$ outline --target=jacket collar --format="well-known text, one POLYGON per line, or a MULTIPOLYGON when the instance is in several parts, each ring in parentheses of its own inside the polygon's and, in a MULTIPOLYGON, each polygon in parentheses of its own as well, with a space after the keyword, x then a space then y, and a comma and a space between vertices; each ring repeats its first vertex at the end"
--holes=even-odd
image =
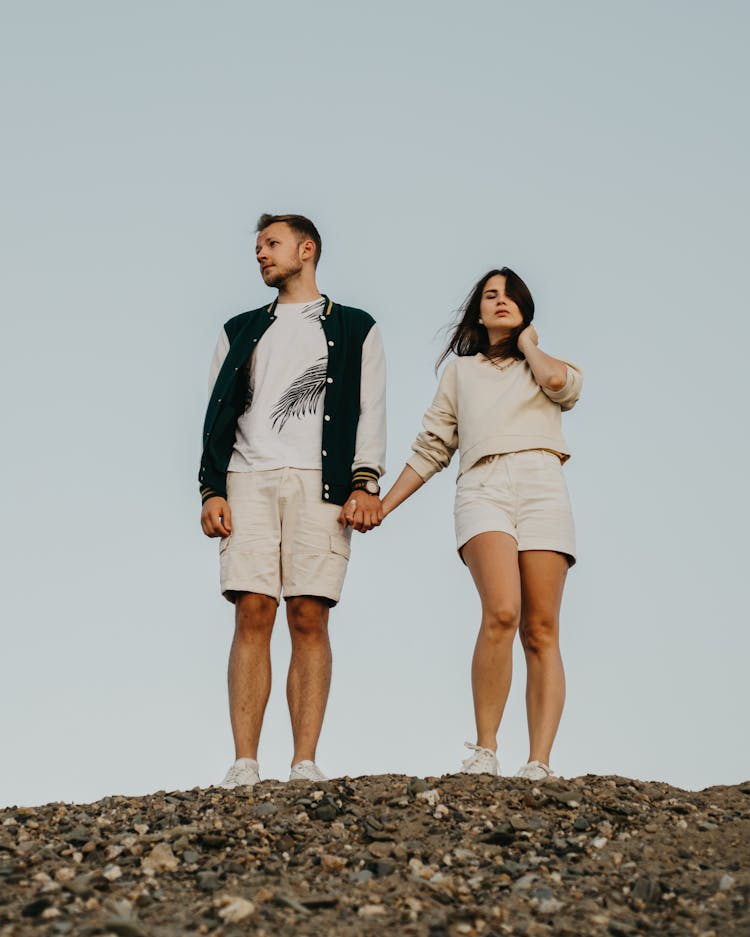
MULTIPOLYGON (((320 294, 325 301, 325 310, 324 314, 326 318, 331 314, 333 307, 333 301, 325 294, 320 294)), ((267 313, 272 316, 273 315, 278 304, 278 294, 276 298, 267 308, 267 313)))

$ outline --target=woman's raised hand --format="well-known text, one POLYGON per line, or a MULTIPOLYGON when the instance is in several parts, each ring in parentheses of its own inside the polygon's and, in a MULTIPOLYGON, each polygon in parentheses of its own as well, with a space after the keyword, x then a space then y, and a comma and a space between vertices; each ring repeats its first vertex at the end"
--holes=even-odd
POLYGON ((528 345, 538 346, 539 342, 539 337, 536 329, 533 324, 529 324, 520 334, 517 342, 519 350, 525 355, 528 345))

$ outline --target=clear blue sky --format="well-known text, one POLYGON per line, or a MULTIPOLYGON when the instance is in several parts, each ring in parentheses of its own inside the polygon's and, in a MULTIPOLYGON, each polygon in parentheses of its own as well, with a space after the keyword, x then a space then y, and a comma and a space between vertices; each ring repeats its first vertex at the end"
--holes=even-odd
MULTIPOLYGON (((562 629, 569 698, 552 765, 562 774, 615 773, 694 788, 750 777, 746 724, 748 465, 745 365, 749 338, 745 284, 750 211, 747 38, 750 16, 744 3, 393 3, 53 3, 40 1, 0 7, 3 161, 0 236, 2 248, 3 536, 0 804, 87 799, 217 782, 232 758, 224 680, 233 616, 218 592, 217 545, 200 534, 196 473, 209 358, 222 321, 269 298, 253 261, 254 222, 261 211, 309 213, 325 239, 319 285, 335 299, 369 309, 381 324, 389 360, 389 482, 396 478, 434 389, 440 330, 476 279, 491 266, 510 264, 531 284, 542 348, 580 363, 587 375, 583 398, 564 424, 574 455, 566 469, 578 526, 579 562, 568 578, 562 629)), ((332 618, 335 678, 319 758, 326 773, 442 773, 456 769, 473 728, 468 670, 480 609, 468 575, 453 551, 451 465, 375 533, 356 539, 343 600, 332 618)), ((280 618, 273 645, 275 680, 260 753, 263 775, 285 778, 291 748, 283 685, 290 639, 280 618)), ((511 774, 527 757, 521 657, 499 742, 502 769, 511 774)))

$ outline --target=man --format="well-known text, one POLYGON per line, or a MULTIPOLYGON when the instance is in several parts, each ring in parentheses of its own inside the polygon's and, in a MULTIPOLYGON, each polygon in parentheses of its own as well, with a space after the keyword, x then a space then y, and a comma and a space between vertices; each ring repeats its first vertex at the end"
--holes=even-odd
POLYGON ((325 778, 315 761, 330 684, 332 659, 328 631, 329 611, 339 600, 349 558, 351 527, 365 532, 382 522, 379 481, 385 459, 385 366, 381 335, 371 315, 333 302, 317 290, 316 271, 322 240, 313 222, 300 215, 263 215, 257 225, 256 256, 265 285, 279 290, 273 303, 229 319, 221 332, 211 366, 211 392, 205 421, 200 474, 203 533, 220 538, 221 591, 235 606, 235 629, 228 667, 229 700, 236 759, 221 784, 227 789, 259 781, 258 745, 271 683, 270 640, 280 596, 284 595, 292 648, 286 688, 294 743, 290 780, 317 780, 325 778))

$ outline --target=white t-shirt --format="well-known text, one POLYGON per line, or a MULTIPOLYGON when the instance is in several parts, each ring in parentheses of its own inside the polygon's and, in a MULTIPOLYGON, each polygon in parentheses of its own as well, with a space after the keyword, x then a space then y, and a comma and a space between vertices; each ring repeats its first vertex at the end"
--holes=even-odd
POLYGON ((285 467, 322 469, 321 447, 324 393, 326 388, 327 346, 320 318, 324 310, 323 298, 309 303, 278 304, 275 310, 276 320, 262 337, 252 357, 248 389, 249 404, 237 423, 235 447, 228 467, 228 471, 259 471, 285 467))

